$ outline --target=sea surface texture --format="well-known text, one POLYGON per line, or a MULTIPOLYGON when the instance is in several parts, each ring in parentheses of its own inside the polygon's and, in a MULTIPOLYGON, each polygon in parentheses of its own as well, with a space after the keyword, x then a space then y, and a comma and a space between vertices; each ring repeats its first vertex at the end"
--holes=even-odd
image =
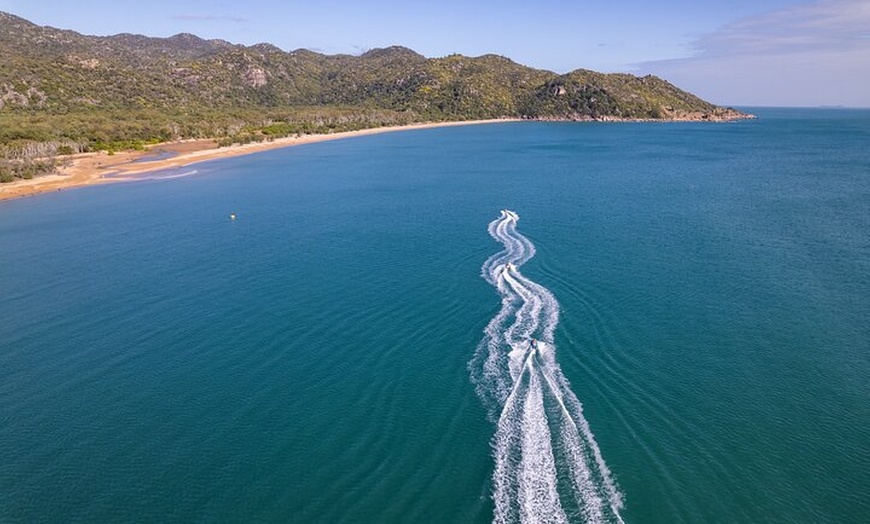
POLYGON ((0 523, 213 522, 402 523, 414 522, 870 523, 870 110, 755 109, 758 120, 729 123, 509 123, 409 131, 314 144, 202 164, 125 183, 65 191, 0 204, 0 523))

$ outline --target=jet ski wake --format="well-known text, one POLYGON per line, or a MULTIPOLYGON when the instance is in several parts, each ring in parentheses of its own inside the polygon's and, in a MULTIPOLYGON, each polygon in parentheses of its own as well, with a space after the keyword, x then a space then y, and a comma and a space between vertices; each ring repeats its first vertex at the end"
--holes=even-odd
POLYGON ((535 246, 515 229, 520 216, 509 210, 502 210, 500 216, 488 225, 490 235, 505 246, 503 250, 490 257, 482 266, 482 277, 497 289, 501 297, 501 308, 484 330, 484 335, 469 365, 477 391, 496 425, 493 447, 495 466, 493 477, 494 523, 562 523, 577 522, 600 523, 622 523, 623 498, 604 460, 583 412, 582 405, 572 391, 555 358, 554 333, 558 322, 559 304, 549 290, 525 277, 518 268, 535 255, 535 246))

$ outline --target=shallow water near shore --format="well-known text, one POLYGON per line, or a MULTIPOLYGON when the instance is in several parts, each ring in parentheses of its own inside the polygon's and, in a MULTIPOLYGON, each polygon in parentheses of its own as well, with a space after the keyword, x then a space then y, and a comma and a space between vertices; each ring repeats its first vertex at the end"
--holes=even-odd
MULTIPOLYGON (((535 248, 520 272, 558 300, 559 316, 551 340, 555 358, 625 503, 617 515, 627 523, 867 522, 870 518, 870 157, 870 110, 753 109, 760 119, 730 123, 508 123, 417 130, 312 144, 196 165, 196 175, 84 188, 0 202, 0 522, 493 522, 496 420, 476 381, 474 359, 485 330, 502 308, 500 292, 480 274, 485 262, 504 248, 486 229, 506 207, 519 215, 516 228, 535 248)), ((565 454, 556 448, 554 471, 561 472, 565 454)), ((601 492, 602 475, 591 480, 601 492)))

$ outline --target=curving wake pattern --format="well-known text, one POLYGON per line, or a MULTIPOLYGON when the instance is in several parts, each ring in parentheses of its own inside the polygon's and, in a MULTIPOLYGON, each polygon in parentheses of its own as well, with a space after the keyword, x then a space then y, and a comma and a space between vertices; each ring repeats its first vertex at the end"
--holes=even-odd
POLYGON ((487 226, 490 235, 504 245, 504 249, 487 260, 482 266, 482 276, 497 289, 501 297, 501 309, 485 328, 483 337, 470 364, 472 379, 497 428, 493 443, 495 463, 493 481, 494 523, 557 523, 580 522, 596 523, 621 522, 622 497, 605 462, 583 413, 581 404, 570 388, 555 359, 554 332, 558 322, 559 306, 551 292, 522 275, 519 268, 536 254, 534 245, 515 228, 520 217, 512 211, 502 210, 501 215, 487 226))

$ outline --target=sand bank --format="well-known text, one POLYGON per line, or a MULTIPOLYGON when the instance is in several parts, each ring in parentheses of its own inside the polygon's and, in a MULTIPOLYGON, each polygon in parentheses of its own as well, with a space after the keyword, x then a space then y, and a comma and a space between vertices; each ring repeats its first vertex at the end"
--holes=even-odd
POLYGON ((194 163, 254 153, 274 149, 312 143, 388 132, 428 128, 513 121, 509 119, 429 123, 374 128, 355 131, 281 138, 266 142, 261 142, 218 148, 214 140, 194 140, 157 144, 143 151, 122 152, 111 155, 104 152, 78 154, 65 158, 66 165, 58 169, 59 173, 0 185, 0 200, 16 198, 90 185, 128 181, 136 179, 128 176, 152 171, 183 167, 194 163), (152 155, 155 159, 149 160, 152 155))

